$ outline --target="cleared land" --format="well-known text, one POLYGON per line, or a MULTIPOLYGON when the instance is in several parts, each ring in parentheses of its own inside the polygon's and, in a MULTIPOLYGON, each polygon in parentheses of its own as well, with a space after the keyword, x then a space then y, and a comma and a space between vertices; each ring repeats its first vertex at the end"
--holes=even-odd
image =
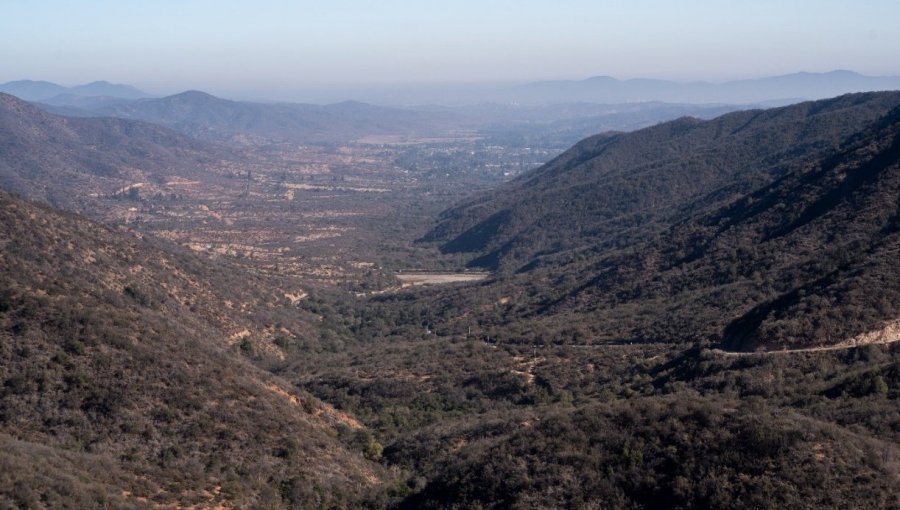
POLYGON ((480 281, 488 278, 489 273, 479 272, 467 272, 465 273, 400 273, 396 275, 396 278, 401 281, 403 286, 443 284, 480 281))

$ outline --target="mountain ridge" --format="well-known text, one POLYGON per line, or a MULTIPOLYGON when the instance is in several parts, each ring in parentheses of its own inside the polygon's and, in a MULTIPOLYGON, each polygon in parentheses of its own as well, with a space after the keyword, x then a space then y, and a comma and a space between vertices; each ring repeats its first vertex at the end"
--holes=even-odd
POLYGON ((708 121, 685 118, 629 134, 605 134, 587 139, 543 167, 446 211, 422 241, 439 243, 446 253, 469 254, 470 265, 499 269, 498 278, 486 292, 522 296, 514 316, 545 325, 590 324, 579 336, 595 337, 594 341, 713 342, 738 350, 798 348, 837 344, 874 331, 900 317, 898 283, 889 265, 897 248, 896 221, 884 216, 897 213, 897 137, 900 93, 854 94, 777 109, 733 113, 708 121), (825 303, 839 303, 831 313, 825 303))
MULTIPOLYGON (((587 138, 542 167, 518 177, 500 188, 472 198, 444 212, 436 226, 423 237, 424 241, 441 243, 443 251, 450 253, 476 253, 470 264, 498 268, 505 255, 515 248, 524 251, 503 264, 511 270, 532 262, 530 256, 538 251, 531 242, 515 243, 516 236, 529 227, 534 216, 544 214, 543 224, 561 222, 579 212, 611 223, 595 232, 584 232, 592 238, 623 231, 615 222, 627 226, 639 209, 658 201, 667 207, 676 198, 682 208, 693 198, 727 184, 738 163, 749 175, 757 172, 757 164, 772 165, 772 158, 788 160, 809 150, 828 150, 838 141, 850 135, 900 101, 900 93, 873 93, 842 96, 838 98, 767 110, 751 110, 727 114, 708 121, 686 117, 630 133, 602 134, 587 138), (484 237, 484 230, 504 230, 503 236, 484 237), (684 173, 687 168, 703 169, 689 178, 684 173), (768 126, 780 126, 784 133, 775 132, 768 126), (497 224, 501 213, 511 217, 497 224), (513 207, 526 202, 528 207, 513 207)), ((552 234, 547 246, 576 236, 571 226, 552 234)))
POLYGON ((46 81, 20 80, 0 84, 0 92, 7 93, 28 101, 46 101, 66 94, 77 97, 92 97, 103 96, 131 100, 149 97, 146 93, 132 86, 123 84, 115 84, 105 81, 95 81, 90 83, 69 87, 46 81))
POLYGON ((673 103, 712 103, 751 104, 777 100, 811 100, 827 98, 847 93, 892 90, 900 90, 900 76, 867 76, 848 70, 836 70, 823 73, 802 72, 768 77, 728 81, 719 83, 699 81, 686 82, 641 78, 619 80, 609 76, 597 76, 579 80, 568 80, 537 82, 516 86, 507 90, 508 100, 532 104, 559 102, 560 98, 597 103, 624 103, 656 100, 673 103))
POLYGON ((95 114, 153 122, 192 136, 212 141, 238 141, 246 138, 281 142, 324 143, 350 140, 373 134, 426 134, 434 130, 434 124, 453 121, 455 116, 445 113, 424 113, 377 106, 350 101, 328 105, 317 105, 297 103, 258 103, 223 99, 201 91, 192 90, 164 97, 110 105, 94 110, 95 114))

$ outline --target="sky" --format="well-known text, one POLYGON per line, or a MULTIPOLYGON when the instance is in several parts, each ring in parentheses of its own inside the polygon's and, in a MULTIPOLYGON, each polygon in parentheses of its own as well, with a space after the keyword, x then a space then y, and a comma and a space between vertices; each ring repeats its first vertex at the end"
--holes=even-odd
POLYGON ((0 82, 22 79, 48 80, 68 86, 98 80, 131 84, 155 94, 194 88, 234 94, 243 91, 280 91, 319 87, 417 83, 520 82, 550 79, 582 79, 596 75, 713 81, 759 77, 802 71, 821 72, 844 68, 871 75, 900 75, 900 0, 546 0, 318 0, 177 0, 3 0, 0 12, 0 82))

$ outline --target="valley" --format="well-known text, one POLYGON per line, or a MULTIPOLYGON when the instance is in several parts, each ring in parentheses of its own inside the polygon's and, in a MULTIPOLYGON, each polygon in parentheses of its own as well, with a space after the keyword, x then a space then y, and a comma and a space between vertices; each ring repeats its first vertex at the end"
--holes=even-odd
MULTIPOLYGON (((559 151, 493 145, 477 137, 458 138, 457 133, 425 137, 356 141, 334 144, 258 143, 225 145, 201 142, 171 133, 157 133, 149 146, 144 140, 115 150, 105 170, 84 165, 107 141, 99 142, 112 119, 70 119, 49 115, 6 95, 10 115, 4 117, 9 148, 27 146, 37 155, 43 139, 19 139, 25 125, 43 122, 38 131, 52 125, 51 142, 34 161, 9 161, 10 172, 3 177, 9 190, 81 212, 105 222, 131 226, 175 242, 212 257, 239 259, 254 271, 304 277, 312 285, 340 286, 371 290, 390 282, 392 271, 407 268, 446 270, 436 250, 425 250, 412 242, 426 227, 428 219, 470 192, 487 188, 537 166, 559 151), (30 169, 51 164, 67 168, 66 177, 47 180, 30 169), (155 164, 149 165, 127 160, 137 154, 148 155, 155 164)), ((156 125, 117 120, 116 130, 160 130, 156 125)))
POLYGON ((390 280, 392 272, 403 268, 408 256, 422 269, 443 269, 438 252, 414 246, 415 232, 421 231, 421 223, 470 191, 487 188, 510 177, 490 168, 474 171, 463 161, 447 158, 440 170, 422 163, 411 168, 400 166, 410 149, 358 144, 330 148, 278 146, 246 150, 238 160, 226 162, 211 171, 220 176, 214 182, 192 181, 174 176, 164 183, 143 186, 111 206, 103 220, 132 226, 178 243, 206 256, 238 259, 256 272, 303 277, 309 284, 372 290, 390 280))
MULTIPOLYGON (((194 113, 189 127, 150 103, 124 104, 125 117, 153 115, 166 127, 131 118, 58 117, 9 96, 0 96, 0 184, 21 196, 0 192, 0 382, 0 439, 8 453, 0 457, 0 502, 9 506, 157 507, 294 508, 671 508, 896 507, 900 477, 900 345, 895 341, 900 291, 896 257, 900 243, 900 92, 854 94, 778 108, 731 112, 708 120, 684 117, 632 131, 598 133, 563 150, 556 135, 503 143, 486 131, 353 132, 350 139, 305 141, 263 138, 273 119, 297 119, 295 109, 280 106, 260 124, 246 103, 225 104, 248 122, 232 124, 194 113)), ((205 95, 189 94, 162 101, 181 113, 185 101, 223 106, 205 95)))
POLYGON ((615 2, 374 2, 41 0, 4 2, 0 22, 0 510, 900 510, 900 6, 897 1, 615 2))

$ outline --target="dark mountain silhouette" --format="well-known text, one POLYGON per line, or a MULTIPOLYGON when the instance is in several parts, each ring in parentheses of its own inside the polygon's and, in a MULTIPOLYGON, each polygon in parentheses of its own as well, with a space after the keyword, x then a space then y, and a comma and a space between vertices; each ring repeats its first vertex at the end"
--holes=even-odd
POLYGON ((844 141, 835 153, 792 163, 783 176, 738 199, 680 222, 651 239, 614 254, 608 252, 577 270, 578 263, 564 270, 548 270, 554 274, 572 272, 582 281, 554 303, 549 309, 596 310, 621 299, 644 310, 645 325, 631 319, 631 329, 621 334, 646 341, 656 338, 709 339, 735 350, 810 348, 892 340, 900 336, 900 279, 895 268, 900 245, 900 109, 896 109, 874 126, 844 141))
MULTIPOLYGON (((689 251, 684 265, 709 271, 713 260, 728 260, 731 251, 752 248, 754 253, 743 262, 749 268, 757 267, 777 292, 728 325, 722 337, 728 347, 739 349, 836 344, 869 332, 873 341, 900 336, 900 280, 897 263, 900 252, 900 108, 896 108, 873 127, 852 138, 840 152, 806 166, 747 196, 741 201, 701 218, 693 228, 677 229, 676 239, 689 241, 675 249, 689 251)), ((697 270, 693 276, 696 281, 711 281, 709 272, 704 279, 697 270)))

